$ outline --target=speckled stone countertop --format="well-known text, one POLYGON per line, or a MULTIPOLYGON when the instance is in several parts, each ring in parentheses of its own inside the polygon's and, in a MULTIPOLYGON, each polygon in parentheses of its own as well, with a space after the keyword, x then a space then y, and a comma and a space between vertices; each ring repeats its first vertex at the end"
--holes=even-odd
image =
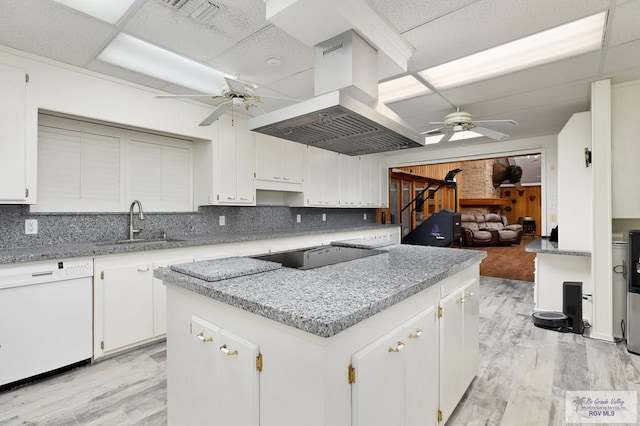
POLYGON ((567 255, 576 256, 591 256, 591 252, 587 251, 571 250, 558 249, 558 243, 549 241, 549 239, 545 238, 536 238, 530 243, 525 247, 525 251, 530 252, 549 254, 567 255))
POLYGON ((281 264, 274 262, 260 260, 247 257, 232 257, 228 258, 218 259, 174 265, 169 266, 171 270, 210 282, 217 281, 261 273, 281 268, 281 264))
POLYGON ((87 257, 168 249, 194 247, 239 242, 283 238, 337 232, 346 232, 371 229, 398 225, 376 225, 370 226, 336 229, 309 229, 283 232, 247 233, 239 233, 231 235, 211 235, 207 234, 185 237, 172 237, 166 242, 154 241, 129 244, 116 244, 116 242, 59 244, 55 245, 5 249, 0 249, 0 265, 7 264, 55 259, 63 259, 77 257, 87 257))
POLYGON ((331 246, 350 247, 368 249, 375 249, 393 245, 394 243, 391 241, 382 239, 378 240, 374 240, 361 238, 356 238, 354 239, 350 239, 330 242, 331 246))
POLYGON ((254 275, 213 282, 209 282, 163 268, 156 269, 154 275, 166 284, 175 285, 230 305, 322 337, 330 337, 480 261, 487 255, 484 251, 404 245, 395 245, 386 248, 386 253, 342 263, 306 270, 283 268, 254 275))

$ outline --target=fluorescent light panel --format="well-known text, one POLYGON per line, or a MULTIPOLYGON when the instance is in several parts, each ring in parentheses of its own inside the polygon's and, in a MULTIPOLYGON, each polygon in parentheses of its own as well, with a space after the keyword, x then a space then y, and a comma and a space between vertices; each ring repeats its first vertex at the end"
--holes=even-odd
MULTIPOLYGON (((463 131, 461 132, 457 132, 453 134, 449 141, 453 141, 467 139, 471 139, 481 137, 484 135, 471 131, 463 131)), ((431 144, 438 143, 442 139, 443 135, 437 135, 425 137, 425 144, 431 144)))
POLYGON ((601 13, 585 18, 468 56, 419 72, 421 76, 438 89, 444 89, 474 82, 570 57, 599 49, 601 47, 606 17, 606 11, 601 13))
POLYGON ((384 103, 390 103, 430 93, 430 89, 428 88, 413 76, 409 75, 402 77, 379 84, 379 100, 384 103))
POLYGON ((92 16, 104 21, 115 25, 134 2, 136 0, 53 0, 77 10, 88 15, 92 16))
POLYGON ((126 34, 120 32, 98 56, 99 60, 153 77, 173 83, 181 86, 190 88, 205 94, 211 93, 215 94, 220 92, 220 85, 226 74, 212 68, 126 34))

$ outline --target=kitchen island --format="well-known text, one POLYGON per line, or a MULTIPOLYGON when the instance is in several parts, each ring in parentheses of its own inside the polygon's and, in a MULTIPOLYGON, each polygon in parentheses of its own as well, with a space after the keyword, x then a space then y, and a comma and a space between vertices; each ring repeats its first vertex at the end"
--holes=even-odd
POLYGON ((439 414, 445 422, 477 371, 478 335, 478 293, 479 263, 486 254, 479 251, 414 246, 394 245, 382 248, 386 252, 374 256, 310 270, 279 268, 236 278, 209 281, 164 268, 156 269, 155 276, 167 284, 168 410, 170 424, 279 425, 319 425, 437 424, 439 414))

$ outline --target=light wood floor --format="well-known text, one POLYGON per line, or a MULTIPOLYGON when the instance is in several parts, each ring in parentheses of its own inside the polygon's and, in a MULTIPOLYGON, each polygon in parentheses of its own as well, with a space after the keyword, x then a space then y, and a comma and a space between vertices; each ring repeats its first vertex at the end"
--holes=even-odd
MULTIPOLYGON (((481 277, 480 372, 449 421, 447 426, 470 425, 539 426, 564 424, 564 392, 568 390, 627 390, 640 391, 640 356, 628 354, 624 345, 615 345, 570 334, 563 334, 535 328, 530 319, 533 303, 533 283, 481 277)), ((90 365, 78 368, 55 377, 0 393, 0 425, 131 425, 166 425, 166 354, 164 342, 90 365)))

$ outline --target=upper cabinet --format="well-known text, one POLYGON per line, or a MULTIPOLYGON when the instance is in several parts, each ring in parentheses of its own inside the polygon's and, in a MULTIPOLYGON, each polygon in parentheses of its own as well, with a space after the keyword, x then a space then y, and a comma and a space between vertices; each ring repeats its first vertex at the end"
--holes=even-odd
POLYGON ((255 167, 256 171, 255 176, 257 189, 277 190, 286 191, 301 191, 302 187, 304 167, 305 153, 306 147, 301 144, 265 135, 259 133, 255 133, 255 152, 256 156, 255 167))
POLYGON ((201 142, 196 145, 196 201, 197 205, 210 204, 235 205, 255 205, 254 170, 254 146, 253 133, 248 130, 248 119, 244 117, 224 115, 213 124, 214 136, 213 142, 201 142))
POLYGON ((339 157, 339 172, 340 177, 339 194, 339 205, 342 207, 359 207, 360 199, 359 193, 360 189, 360 157, 356 156, 351 156, 340 154, 339 157))
POLYGON ((638 183, 640 176, 640 169, 637 165, 637 160, 640 155, 640 145, 637 141, 637 136, 640 132, 640 122, 637 118, 637 112, 640 108, 640 80, 613 86, 611 94, 611 154, 612 162, 611 166, 612 218, 640 218, 640 190, 638 183))
POLYGON ((383 170, 383 161, 380 157, 372 156, 364 156, 360 158, 360 206, 372 208, 375 207, 387 207, 388 203, 388 175, 386 169, 383 170))
POLYGON ((24 70, 1 64, 0 66, 0 202, 13 203, 21 203, 26 201, 28 196, 26 154, 26 110, 27 76, 24 70))
POLYGON ((334 152, 312 147, 308 147, 308 174, 307 183, 306 206, 334 207, 338 205, 339 193, 339 154, 334 152))

